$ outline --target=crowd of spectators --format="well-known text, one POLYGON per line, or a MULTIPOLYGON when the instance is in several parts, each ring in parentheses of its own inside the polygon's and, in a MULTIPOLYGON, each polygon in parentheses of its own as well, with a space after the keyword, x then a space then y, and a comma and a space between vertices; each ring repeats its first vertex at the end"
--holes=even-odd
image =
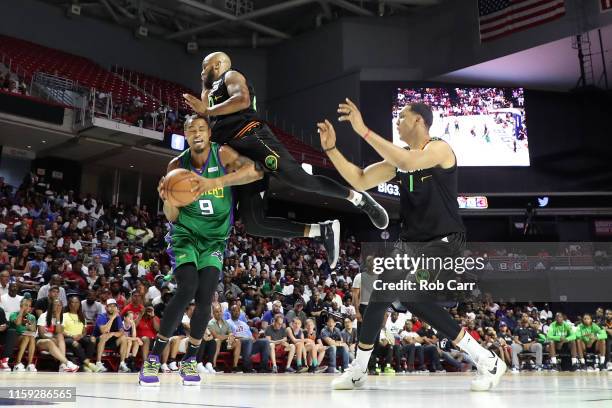
MULTIPOLYGON (((15 191, 0 179, 0 343, 3 347, 0 370, 36 371, 41 357, 55 361, 61 371, 134 371, 146 356, 159 329, 159 323, 176 287, 165 250, 166 222, 162 215, 153 213, 144 206, 105 205, 91 195, 79 197, 73 193, 37 192, 34 184, 26 183, 15 191)), ((337 269, 330 270, 322 244, 311 239, 273 240, 248 236, 240 221, 236 221, 230 236, 207 330, 198 357, 200 371, 323 372, 336 373, 346 368, 353 358, 357 341, 357 311, 353 305, 354 284, 360 280, 359 245, 352 236, 343 241, 337 269)), ((612 311, 596 310, 590 324, 587 315, 579 322, 562 316, 556 320, 547 306, 486 303, 461 304, 449 311, 479 341, 498 354, 517 371, 523 368, 522 354, 535 359, 535 369, 560 369, 555 352, 566 353, 577 370, 592 348, 598 359, 592 367, 603 368, 612 336, 612 311), (545 363, 542 355, 551 357, 545 363)), ((470 370, 474 365, 468 356, 457 349, 450 339, 440 338, 430 326, 409 313, 389 312, 370 364, 372 373, 456 370, 470 370)), ((180 354, 185 351, 194 305, 189 306, 162 357, 162 371, 175 371, 180 354)))
POLYGON ((407 104, 413 102, 423 102, 429 104, 436 113, 441 113, 445 116, 460 116, 488 114, 494 110, 510 108, 522 109, 524 104, 524 98, 521 89, 489 88, 409 88, 398 90, 396 103, 394 107, 395 112, 407 104))

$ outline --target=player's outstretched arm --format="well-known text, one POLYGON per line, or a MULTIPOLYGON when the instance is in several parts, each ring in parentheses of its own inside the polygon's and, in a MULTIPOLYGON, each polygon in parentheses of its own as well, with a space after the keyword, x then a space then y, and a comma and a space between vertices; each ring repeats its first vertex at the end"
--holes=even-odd
POLYGON ((449 145, 444 142, 434 142, 427 145, 425 149, 421 150, 407 150, 397 146, 369 129, 365 124, 358 108, 351 100, 347 98, 345 103, 339 104, 338 111, 341 115, 338 121, 349 121, 354 131, 358 134, 375 149, 377 153, 393 166, 404 171, 414 171, 420 169, 426 169, 441 165, 448 163, 454 163, 454 155, 449 145))
POLYGON ((254 162, 247 158, 238 154, 235 150, 228 146, 222 146, 219 150, 219 154, 221 162, 228 172, 223 176, 215 178, 207 178, 199 176, 195 173, 192 181, 194 185, 192 192, 197 195, 215 189, 220 188, 247 184, 259 180, 263 177, 263 171, 256 169, 254 162))
POLYGON ((183 94, 185 101, 194 111, 200 115, 205 115, 214 116, 231 114, 248 108, 251 104, 250 95, 245 77, 237 71, 229 71, 225 77, 225 84, 230 98, 223 102, 210 108, 208 98, 208 93, 202 92, 202 98, 206 97, 206 99, 201 99, 189 94, 183 94))
POLYGON ((335 130, 329 120, 317 124, 322 146, 327 155, 343 178, 356 190, 360 191, 364 191, 374 187, 383 182, 388 181, 395 177, 396 168, 386 161, 379 162, 371 165, 364 169, 360 168, 349 161, 342 155, 336 146, 336 139, 335 130))

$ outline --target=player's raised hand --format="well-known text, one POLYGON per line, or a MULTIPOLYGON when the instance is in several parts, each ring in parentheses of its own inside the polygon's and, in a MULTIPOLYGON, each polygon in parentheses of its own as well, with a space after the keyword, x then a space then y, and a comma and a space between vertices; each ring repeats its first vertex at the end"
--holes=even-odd
POLYGON ((358 108, 350 99, 346 98, 344 103, 339 103, 337 111, 340 115, 338 119, 340 121, 349 121, 352 127, 355 132, 362 136, 367 132, 367 128, 363 120, 361 113, 358 108))
POLYGON ((195 96, 188 94, 183 94, 183 97, 186 103, 191 107, 193 111, 200 115, 208 115, 208 100, 204 101, 200 99, 195 96))
POLYGON ((332 124, 328 120, 324 120, 326 121, 317 124, 319 135, 320 133, 320 140, 323 150, 328 150, 333 148, 336 144, 336 137, 335 130, 332 124))

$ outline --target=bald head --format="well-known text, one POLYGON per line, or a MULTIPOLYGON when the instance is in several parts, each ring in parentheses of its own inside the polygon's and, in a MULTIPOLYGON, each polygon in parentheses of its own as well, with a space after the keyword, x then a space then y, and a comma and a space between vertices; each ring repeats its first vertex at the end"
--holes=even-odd
POLYGON ((202 63, 202 69, 201 76, 205 89, 211 89, 214 81, 218 80, 224 73, 231 69, 231 59, 225 52, 213 52, 205 57, 202 63))

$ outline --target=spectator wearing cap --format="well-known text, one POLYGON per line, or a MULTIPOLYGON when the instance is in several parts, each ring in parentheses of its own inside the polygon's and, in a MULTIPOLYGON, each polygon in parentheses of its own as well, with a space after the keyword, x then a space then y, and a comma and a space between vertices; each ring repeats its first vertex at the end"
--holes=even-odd
MULTIPOLYGON (((59 298, 65 308, 67 305, 67 300, 66 293, 63 287, 62 288, 63 280, 59 274, 52 275, 48 284, 42 286, 39 290, 37 295, 37 299, 39 300, 47 297, 50 289, 53 285, 59 288, 59 298)), ((45 308, 42 310, 46 310, 46 306, 45 308)))
POLYGON ((231 317, 227 322, 232 331, 232 333, 241 343, 241 353, 244 372, 249 373, 254 371, 252 365, 251 356, 260 353, 261 355, 260 372, 266 372, 268 369, 270 346, 269 340, 265 338, 259 339, 254 339, 253 335, 249 326, 245 322, 240 319, 242 312, 238 304, 233 304, 230 309, 231 317))
POLYGON ((262 321, 264 321, 268 323, 268 324, 272 324, 273 319, 276 315, 280 315, 284 317, 282 306, 282 304, 279 300, 275 300, 272 304, 272 310, 268 310, 264 313, 262 317, 262 321))
MULTIPOLYGON (((18 312, 20 307, 21 301, 24 297, 19 295, 19 287, 17 283, 9 283, 9 290, 7 294, 0 296, 0 305, 4 310, 7 319, 9 318, 10 314, 14 312, 18 312)), ((25 295, 30 296, 30 300, 32 295, 25 295)))
POLYGON ((97 319, 98 315, 104 313, 104 306, 97 299, 97 291, 90 289, 87 293, 87 297, 81 303, 82 313, 87 324, 94 323, 97 319))
POLYGON ((326 324, 321 331, 321 339, 323 343, 327 348, 329 365, 328 372, 331 373, 337 373, 340 371, 336 369, 337 358, 336 360, 337 354, 340 354, 343 369, 348 368, 349 360, 349 348, 347 344, 343 342, 341 332, 337 326, 336 328, 336 323, 333 317, 329 316, 326 321, 326 324))
POLYGON ((105 349, 115 350, 119 349, 120 359, 120 365, 119 370, 123 372, 129 372, 129 369, 125 363, 125 360, 128 352, 127 348, 128 344, 124 337, 124 333, 122 329, 123 325, 123 321, 118 311, 117 302, 114 298, 109 298, 106 302, 106 313, 100 314, 97 318, 94 329, 93 334, 98 340, 96 358, 96 366, 100 372, 105 372, 108 370, 101 361, 102 355, 105 349))

